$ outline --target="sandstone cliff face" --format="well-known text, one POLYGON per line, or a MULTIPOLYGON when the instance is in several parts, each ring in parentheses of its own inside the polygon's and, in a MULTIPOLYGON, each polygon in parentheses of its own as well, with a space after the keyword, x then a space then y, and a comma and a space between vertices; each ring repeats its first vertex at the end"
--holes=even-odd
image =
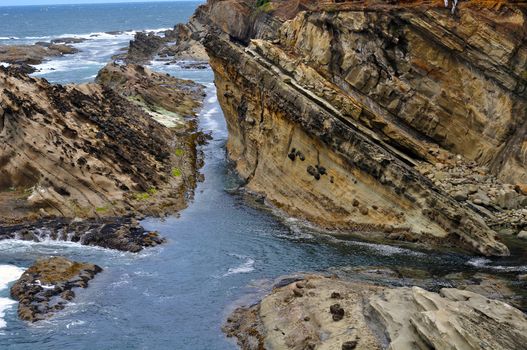
MULTIPOLYGON (((176 129, 167 128, 157 122, 135 101, 129 101, 120 95, 117 86, 107 87, 97 84, 70 86, 52 85, 42 79, 37 79, 1 68, 0 73, 0 189, 0 220, 3 224, 32 221, 43 217, 92 218, 130 214, 159 214, 185 207, 185 194, 193 189, 197 159, 193 131, 195 124, 191 120, 176 129)), ((160 76, 130 67, 128 79, 142 80, 143 84, 157 85, 160 76)), ((180 93, 177 86, 182 82, 164 77, 158 84, 165 86, 165 92, 180 93)), ((201 88, 195 85, 197 97, 201 88)))
POLYGON ((265 195, 269 202, 290 214, 306 219, 326 228, 358 232, 371 238, 375 232, 383 232, 391 239, 432 242, 448 245, 460 245, 486 255, 506 255, 508 249, 496 240, 495 234, 481 214, 500 210, 492 206, 481 208, 471 202, 455 200, 437 181, 432 182, 420 172, 424 164, 439 166, 474 161, 504 180, 520 185, 525 181, 526 157, 525 43, 525 8, 511 4, 500 8, 479 8, 466 4, 460 7, 458 16, 453 17, 447 9, 430 5, 389 5, 378 1, 357 5, 350 3, 325 5, 306 1, 308 12, 284 11, 285 2, 272 2, 268 12, 255 8, 252 1, 211 1, 195 14, 210 30, 204 41, 216 79, 220 103, 226 116, 229 132, 228 152, 242 178, 247 181, 247 189, 265 195), (285 22, 283 12, 294 19, 285 22))

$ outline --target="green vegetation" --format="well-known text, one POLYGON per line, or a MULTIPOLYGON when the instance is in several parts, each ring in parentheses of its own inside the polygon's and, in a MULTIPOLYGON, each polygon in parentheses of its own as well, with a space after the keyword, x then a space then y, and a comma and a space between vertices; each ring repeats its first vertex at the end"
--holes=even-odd
POLYGON ((171 172, 173 177, 178 177, 182 176, 182 171, 178 168, 173 168, 171 172))
POLYGON ((259 7, 261 7, 268 4, 271 1, 269 0, 257 0, 256 2, 256 6, 259 7))
POLYGON ((103 206, 105 207, 98 207, 94 210, 98 213, 104 213, 108 211, 109 209, 109 207, 107 206, 103 206))
POLYGON ((185 152, 183 149, 179 148, 175 150, 175 155, 179 157, 183 156, 185 152))
POLYGON ((143 193, 136 193, 134 196, 135 200, 140 201, 145 201, 150 199, 150 194, 146 192, 141 192, 143 193))
POLYGON ((148 194, 149 194, 153 196, 157 194, 158 192, 158 191, 155 187, 151 187, 147 190, 148 194))

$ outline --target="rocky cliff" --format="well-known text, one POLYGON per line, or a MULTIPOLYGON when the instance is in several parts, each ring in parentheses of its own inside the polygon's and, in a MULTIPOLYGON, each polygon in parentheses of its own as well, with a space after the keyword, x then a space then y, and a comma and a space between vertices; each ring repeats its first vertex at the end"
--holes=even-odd
MULTIPOLYGON (((33 78, 13 70, 0 68, 0 212, 0 224, 26 223, 48 218, 96 218, 143 214, 157 215, 181 209, 186 205, 187 194, 192 192, 196 181, 197 157, 194 111, 202 97, 201 86, 155 73, 136 66, 123 67, 109 66, 100 74, 101 84, 75 85, 62 86, 49 84, 46 80, 33 78), (125 80, 136 87, 133 91, 122 85, 125 80), (169 128, 157 122, 155 118, 167 123, 169 128)), ((118 231, 119 225, 106 225, 102 231, 118 231)))
POLYGON ((525 227, 526 211, 525 189, 527 162, 526 19, 527 11, 523 5, 510 2, 461 2, 454 15, 441 2, 403 1, 399 2, 375 1, 274 1, 259 3, 247 0, 215 0, 198 9, 195 17, 208 29, 203 36, 215 76, 219 100, 227 120, 229 131, 228 152, 248 190, 264 195, 268 202, 288 213, 330 229, 358 233, 366 237, 382 236, 395 240, 417 241, 460 246, 487 255, 507 255, 509 250, 496 238, 496 230, 509 229, 515 234, 525 227), (508 204, 498 204, 504 198, 508 204))

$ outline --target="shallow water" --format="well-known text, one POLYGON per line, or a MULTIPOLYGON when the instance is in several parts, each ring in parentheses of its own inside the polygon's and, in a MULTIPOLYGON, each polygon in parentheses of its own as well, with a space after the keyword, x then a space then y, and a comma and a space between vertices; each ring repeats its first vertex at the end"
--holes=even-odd
MULTIPOLYGON (((37 243, 11 240, 0 242, 0 282, 0 318, 3 302, 7 302, 8 291, 5 285, 38 257, 57 255, 98 264, 105 269, 90 284, 89 288, 77 291, 77 298, 66 309, 47 321, 30 326, 16 318, 16 306, 5 306, 5 327, 0 329, 0 349, 95 349, 235 349, 235 344, 224 337, 220 328, 228 313, 236 304, 252 302, 267 289, 277 276, 303 271, 325 271, 333 267, 362 266, 404 266, 424 269, 435 275, 443 275, 449 272, 473 270, 507 272, 486 267, 493 264, 522 271, 521 260, 492 261, 451 253, 437 253, 336 238, 312 230, 293 219, 276 215, 255 200, 237 193, 237 181, 227 166, 225 151, 227 132, 225 122, 216 98, 212 72, 208 70, 185 70, 155 63, 151 68, 203 83, 207 86, 207 97, 200 115, 200 125, 203 130, 212 133, 213 139, 203 149, 206 157, 204 169, 205 181, 199 184, 193 201, 180 215, 163 220, 148 219, 143 222, 147 229, 158 231, 169 240, 165 245, 134 254, 81 246, 73 243, 52 241, 37 243)), ((84 81, 84 77, 95 74, 98 68, 94 65, 81 72, 64 70, 61 78, 55 70, 43 75, 53 81, 84 81)), ((102 66, 107 54, 95 54, 95 48, 90 55, 92 61, 102 66)), ((47 63, 60 69, 60 59, 47 63)))

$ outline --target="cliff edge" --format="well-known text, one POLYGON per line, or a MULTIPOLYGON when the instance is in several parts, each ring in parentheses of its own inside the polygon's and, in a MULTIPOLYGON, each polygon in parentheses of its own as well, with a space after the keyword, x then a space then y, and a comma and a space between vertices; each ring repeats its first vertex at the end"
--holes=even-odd
POLYGON ((263 195, 269 203, 292 215, 308 220, 328 229, 374 237, 461 247, 486 255, 508 255, 508 248, 497 239, 496 231, 505 230, 516 234, 525 228, 527 201, 527 119, 526 62, 527 10, 523 4, 504 1, 484 2, 460 2, 454 14, 440 1, 337 1, 272 1, 227 0, 211 1, 199 8, 194 17, 207 29, 202 35, 215 76, 219 100, 227 120, 229 132, 228 152, 248 190, 263 195))

